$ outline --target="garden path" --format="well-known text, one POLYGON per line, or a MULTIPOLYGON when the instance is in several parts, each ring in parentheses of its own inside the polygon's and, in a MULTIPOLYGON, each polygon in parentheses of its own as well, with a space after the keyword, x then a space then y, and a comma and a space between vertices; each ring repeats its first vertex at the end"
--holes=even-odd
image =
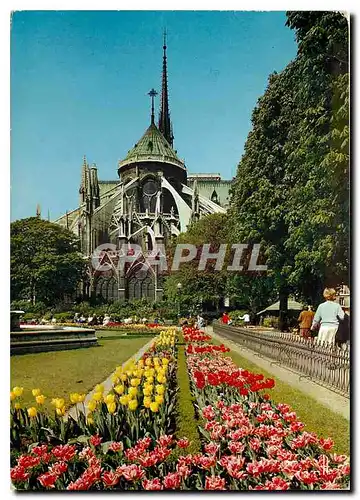
POLYGON ((274 361, 268 359, 260 356, 254 352, 241 346, 234 342, 213 332, 212 325, 205 328, 206 332, 214 338, 229 346, 233 350, 250 361, 272 374, 279 379, 312 397, 317 401, 333 411, 341 415, 348 420, 350 420, 350 403, 349 399, 337 394, 330 390, 315 383, 284 367, 274 363, 274 361))
MULTIPOLYGON (((67 418, 69 416, 73 417, 76 421, 78 412, 83 412, 83 404, 85 405, 85 414, 87 415, 89 412, 87 408, 87 404, 92 398, 92 396, 95 392, 95 388, 90 392, 88 393, 84 401, 84 403, 78 403, 70 408, 70 410, 66 413, 64 418, 67 418)), ((139 360, 142 356, 149 348, 153 342, 153 336, 144 346, 139 349, 136 354, 133 355, 121 365, 124 366, 128 363, 130 359, 134 360, 135 362, 139 360)), ((104 387, 104 396, 111 390, 113 384, 111 378, 114 372, 104 381, 100 382, 104 387)))

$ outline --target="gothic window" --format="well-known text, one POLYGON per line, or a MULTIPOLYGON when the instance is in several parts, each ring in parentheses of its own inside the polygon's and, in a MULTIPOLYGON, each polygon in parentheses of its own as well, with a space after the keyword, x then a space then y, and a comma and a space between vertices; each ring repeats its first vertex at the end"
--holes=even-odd
POLYGON ((213 203, 218 203, 218 196, 216 190, 214 189, 211 196, 211 201, 215 202, 213 203))
POLYGON ((141 201, 142 208, 142 212, 147 210, 151 213, 155 212, 156 197, 157 187, 155 180, 152 178, 147 178, 144 183, 142 187, 142 203, 141 201))
POLYGON ((153 278, 150 271, 143 277, 138 274, 132 275, 128 280, 128 299, 130 300, 134 299, 147 298, 153 301, 155 296, 154 286, 155 286, 153 278))

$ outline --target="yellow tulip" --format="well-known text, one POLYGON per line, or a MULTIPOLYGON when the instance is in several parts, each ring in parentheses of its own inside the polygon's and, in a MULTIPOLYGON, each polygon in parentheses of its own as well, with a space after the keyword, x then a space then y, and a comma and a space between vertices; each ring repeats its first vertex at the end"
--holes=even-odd
POLYGON ((130 371, 126 371, 126 375, 129 379, 132 375, 132 371, 128 370, 130 371))
POLYGON ((125 389, 124 385, 116 385, 114 388, 115 392, 120 395, 122 395, 123 394, 125 389))
POLYGON ((36 417, 37 415, 37 409, 34 407, 32 407, 27 409, 27 414, 28 412, 29 417, 36 417))
POLYGON ((15 403, 14 407, 15 407, 16 410, 20 410, 21 408, 21 404, 19 403, 15 403))
POLYGON ((13 401, 16 397, 15 393, 12 391, 10 393, 10 400, 13 401))
POLYGON ((23 394, 24 389, 23 387, 19 387, 17 386, 13 388, 13 393, 14 393, 16 397, 21 397, 22 393, 23 394))
POLYGON ((58 416, 63 416, 65 413, 65 407, 59 407, 61 408, 56 408, 56 412, 58 416))
POLYGON ((65 402, 63 398, 53 398, 51 402, 51 404, 55 406, 57 410, 58 409, 62 409, 65 405, 65 402))
POLYGON ((128 395, 125 395, 121 396, 119 400, 122 405, 127 405, 129 401, 129 397, 128 395))
POLYGON ((147 366, 151 366, 152 364, 152 360, 151 358, 147 358, 145 361, 145 365, 147 366))
POLYGON ((95 410, 97 406, 97 402, 94 400, 90 400, 87 405, 88 409, 92 412, 95 411, 95 410))
POLYGON ((146 397, 148 396, 144 397, 143 403, 146 408, 150 408, 151 401, 152 403, 151 397, 146 397))
POLYGON ((79 402, 79 394, 77 393, 70 393, 70 399, 71 403, 75 403, 74 404, 79 402))
POLYGON ((85 400, 86 396, 86 394, 78 394, 78 402, 83 402, 85 400))
POLYGON ((99 392, 103 393, 104 392, 104 388, 103 384, 97 384, 95 387, 95 392, 99 392))
POLYGON ((36 396, 36 403, 40 405, 43 405, 45 401, 46 397, 45 396, 40 394, 41 395, 36 396))
POLYGON ((168 365, 169 363, 169 362, 168 358, 164 358, 166 357, 162 358, 162 364, 164 365, 168 365))
POLYGON ((40 395, 41 394, 41 390, 39 389, 32 389, 32 395, 35 397, 40 395))
POLYGON ((102 398, 103 397, 102 392, 96 392, 92 395, 92 399, 96 401, 100 401, 102 398))
POLYGON ((147 378, 147 383, 152 384, 154 381, 154 377, 152 376, 148 377, 147 378))
POLYGON ((118 384, 120 379, 119 378, 117 375, 112 375, 111 378, 111 380, 114 385, 118 384))
POLYGON ((166 379, 165 379, 164 375, 158 375, 156 379, 159 383, 160 384, 161 384, 165 383, 166 379))
POLYGON ((149 387, 145 387, 144 386, 143 391, 144 396, 150 396, 152 393, 152 389, 149 388, 149 387))
POLYGON ((150 404, 150 410, 153 412, 158 412, 159 408, 159 404, 155 401, 150 404))
POLYGON ((138 405, 138 401, 135 399, 131 399, 133 400, 130 400, 128 404, 128 408, 132 411, 135 411, 137 409, 138 405))
POLYGON ((163 396, 161 395, 156 395, 155 397, 155 401, 160 404, 162 404, 164 400, 163 396))
POLYGON ((162 395, 164 394, 165 390, 165 389, 164 385, 160 384, 162 385, 156 385, 156 390, 157 394, 162 395))
POLYGON ((61 409, 65 406, 65 402, 63 398, 58 398, 56 402, 56 405, 55 405, 57 409, 61 409))
POLYGON ((134 378, 130 380, 130 382, 131 386, 135 387, 139 386, 141 382, 140 379, 136 378, 134 378))
POLYGON ((127 382, 127 375, 123 373, 123 375, 122 373, 120 377, 121 381, 125 382, 126 380, 127 382))
POLYGON ((104 397, 104 401, 106 404, 113 403, 115 400, 115 395, 113 394, 109 394, 105 396, 104 397))
POLYGON ((110 402, 108 403, 107 404, 107 408, 110 414, 111 414, 115 413, 116 409, 116 403, 114 402, 110 402))
POLYGON ((133 397, 137 396, 138 393, 138 389, 135 387, 130 387, 128 391, 129 396, 133 397))

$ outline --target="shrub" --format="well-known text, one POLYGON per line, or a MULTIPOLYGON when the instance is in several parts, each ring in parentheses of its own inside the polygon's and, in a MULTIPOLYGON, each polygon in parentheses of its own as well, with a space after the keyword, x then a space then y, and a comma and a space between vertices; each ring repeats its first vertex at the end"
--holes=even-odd
POLYGON ((55 319, 59 322, 65 322, 70 321, 72 320, 74 316, 74 312, 70 311, 66 312, 56 313, 54 315, 55 319))
POLYGON ((279 318, 274 316, 270 316, 266 318, 264 318, 263 322, 263 326, 267 327, 278 328, 279 324, 279 318))

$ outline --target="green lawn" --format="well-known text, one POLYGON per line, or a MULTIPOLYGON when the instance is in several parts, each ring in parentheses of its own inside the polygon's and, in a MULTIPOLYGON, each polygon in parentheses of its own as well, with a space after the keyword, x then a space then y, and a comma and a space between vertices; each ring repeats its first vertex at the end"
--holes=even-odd
MULTIPOLYGON (((320 437, 331 437, 334 442, 334 452, 339 453, 350 454, 350 422, 345 418, 319 403, 313 398, 309 396, 305 393, 278 379, 273 375, 265 370, 261 367, 249 361, 237 353, 232 350, 225 355, 230 355, 234 362, 241 368, 257 373, 261 373, 267 378, 273 378, 275 381, 275 387, 268 391, 272 400, 278 403, 288 403, 296 413, 299 419, 306 425, 305 429, 309 432, 314 432, 320 437)), ((214 338, 212 340, 214 344, 222 344, 214 338)), ((225 339, 223 344, 227 345, 225 339)))
POLYGON ((11 387, 18 386, 24 387, 23 400, 26 404, 35 403, 31 392, 32 388, 40 388, 48 398, 47 403, 54 397, 63 397, 67 399, 70 392, 88 393, 96 384, 102 382, 115 370, 116 366, 120 365, 134 354, 145 344, 150 341, 150 337, 138 338, 123 337, 116 339, 99 341, 99 346, 78 349, 11 356, 11 387))
MULTIPOLYGON (((194 398, 190 390, 190 385, 189 374, 187 368, 185 354, 185 345, 182 343, 178 343, 178 360, 177 381, 179 389, 178 396, 178 404, 177 427, 176 434, 178 438, 186 437, 190 440, 191 444, 186 450, 187 451, 177 449, 173 456, 185 455, 191 453, 197 453, 201 451, 201 443, 198 430, 198 426, 200 423, 195 416, 195 411, 193 403, 194 398)), ((182 333, 179 340, 183 341, 182 333)))

